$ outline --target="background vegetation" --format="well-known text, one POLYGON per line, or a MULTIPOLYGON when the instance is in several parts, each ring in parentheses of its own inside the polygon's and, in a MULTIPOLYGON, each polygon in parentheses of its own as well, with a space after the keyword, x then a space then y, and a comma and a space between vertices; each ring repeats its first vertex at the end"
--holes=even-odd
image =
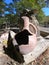
MULTIPOLYGON (((5 3, 4 0, 0 0, 0 27, 2 23, 3 25, 4 21, 6 23, 13 24, 18 26, 18 21, 20 13, 22 12, 24 8, 27 9, 32 9, 30 10, 36 9, 38 12, 36 15, 39 22, 39 23, 43 23, 43 20, 45 23, 45 21, 49 21, 48 19, 49 17, 48 18, 45 16, 43 10, 42 12, 42 8, 48 5, 48 4, 45 3, 49 1, 48 0, 44 1, 46 0, 12 0, 13 2, 9 4, 5 3), (5 14, 5 12, 10 12, 7 14, 5 14), (45 20, 45 19, 46 19, 47 20, 45 20)), ((11 24, 11 26, 12 26, 12 25, 11 24)))

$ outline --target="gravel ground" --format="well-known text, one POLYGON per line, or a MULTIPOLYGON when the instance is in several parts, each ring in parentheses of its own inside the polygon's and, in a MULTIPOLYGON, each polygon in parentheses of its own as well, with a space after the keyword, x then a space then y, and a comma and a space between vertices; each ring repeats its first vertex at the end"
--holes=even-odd
POLYGON ((39 56, 41 57, 39 57, 34 61, 32 65, 49 65, 49 48, 41 55, 39 56))

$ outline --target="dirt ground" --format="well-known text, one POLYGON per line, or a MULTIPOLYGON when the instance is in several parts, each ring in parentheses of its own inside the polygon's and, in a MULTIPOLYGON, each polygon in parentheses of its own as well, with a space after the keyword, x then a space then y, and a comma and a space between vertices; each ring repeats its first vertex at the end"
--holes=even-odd
POLYGON ((45 52, 36 59, 31 65, 49 65, 49 47, 45 52))

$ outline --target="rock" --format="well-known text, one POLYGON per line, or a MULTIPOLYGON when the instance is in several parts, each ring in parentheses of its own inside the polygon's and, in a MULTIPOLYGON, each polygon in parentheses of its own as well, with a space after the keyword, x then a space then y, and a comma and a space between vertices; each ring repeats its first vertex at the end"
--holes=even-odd
POLYGON ((45 37, 45 39, 49 39, 49 35, 45 37))
POLYGON ((9 57, 8 55, 4 54, 0 54, 0 65, 20 65, 20 64, 9 57))

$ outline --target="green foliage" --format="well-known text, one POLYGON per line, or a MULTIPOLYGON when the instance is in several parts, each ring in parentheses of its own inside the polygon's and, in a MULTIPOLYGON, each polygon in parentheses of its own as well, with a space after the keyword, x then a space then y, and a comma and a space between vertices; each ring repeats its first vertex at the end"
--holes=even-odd
POLYGON ((0 24, 1 24, 6 21, 4 21, 5 19, 4 18, 0 18, 0 24))
POLYGON ((49 16, 45 16, 45 18, 43 18, 43 22, 42 20, 43 23, 48 22, 49 22, 49 16))
POLYGON ((41 21, 42 23, 43 18, 45 18, 44 12, 41 10, 40 10, 37 16, 37 18, 40 24, 41 21))
POLYGON ((18 20, 17 15, 12 14, 8 14, 7 16, 6 14, 7 21, 11 23, 9 24, 15 23, 16 22, 17 24, 17 18, 18 20))
POLYGON ((0 3, 0 14, 3 13, 4 13, 4 11, 5 3, 1 0, 0 3))
POLYGON ((45 5, 45 1, 43 0, 21 0, 18 2, 16 2, 16 6, 15 6, 17 9, 17 13, 18 13, 22 12, 24 8, 27 9, 37 9, 38 11, 37 18, 39 21, 40 23, 42 21, 45 16, 42 10, 42 9, 45 5))
MULTIPOLYGON (((9 14, 4 16, 5 20, 4 18, 4 21, 8 21, 9 22, 13 24, 13 23, 17 23, 18 24, 19 15, 23 10, 24 9, 28 9, 32 10, 33 9, 37 9, 38 11, 37 18, 39 21, 40 23, 42 21, 45 16, 42 10, 42 9, 45 5, 45 0, 21 0, 19 1, 13 0, 13 3, 7 4, 5 3, 1 0, 0 3, 0 13, 3 14, 4 14, 5 11, 9 11, 11 13, 9 14), (15 9, 16 13, 17 14, 14 14, 13 9, 14 7, 16 10, 15 9), (8 8, 4 7, 7 6, 8 6, 8 8), (7 17, 7 20, 6 19, 7 17)), ((1 18, 0 20, 0 24, 2 22, 1 18)))

